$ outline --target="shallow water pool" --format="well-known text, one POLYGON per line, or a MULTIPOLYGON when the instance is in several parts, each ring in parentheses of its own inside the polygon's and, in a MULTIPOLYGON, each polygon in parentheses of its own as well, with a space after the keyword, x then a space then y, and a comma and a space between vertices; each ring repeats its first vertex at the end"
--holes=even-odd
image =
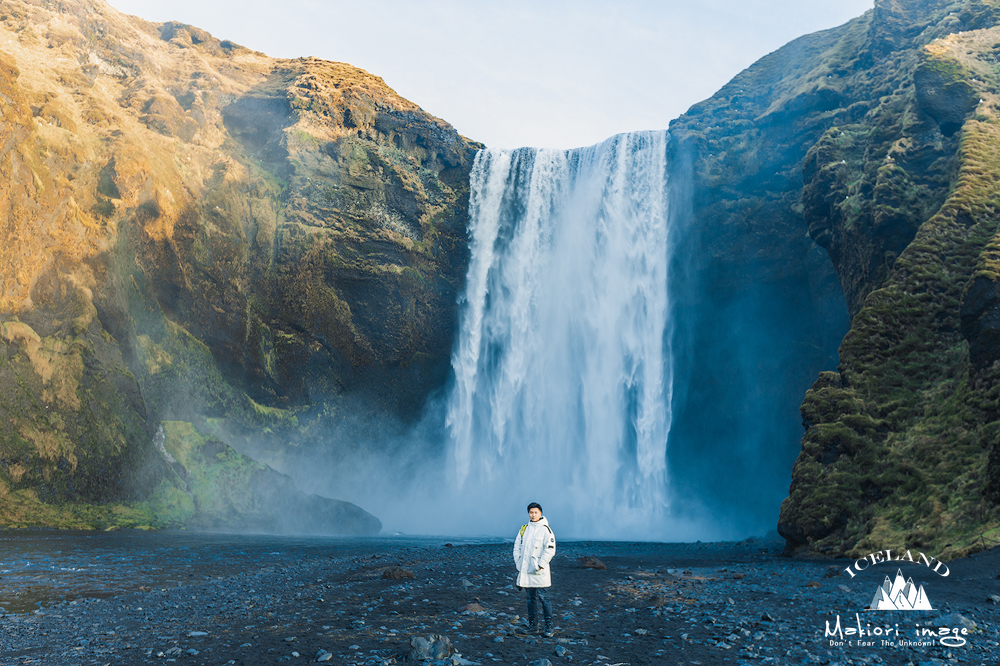
POLYGON ((103 532, 42 530, 0 530, 0 613, 22 613, 34 611, 56 602, 81 598, 102 598, 143 589, 165 589, 269 566, 280 566, 300 560, 358 555, 414 547, 438 547, 447 542, 458 544, 485 543, 490 539, 451 539, 405 535, 368 537, 333 537, 208 533, 181 531, 125 531, 103 532))

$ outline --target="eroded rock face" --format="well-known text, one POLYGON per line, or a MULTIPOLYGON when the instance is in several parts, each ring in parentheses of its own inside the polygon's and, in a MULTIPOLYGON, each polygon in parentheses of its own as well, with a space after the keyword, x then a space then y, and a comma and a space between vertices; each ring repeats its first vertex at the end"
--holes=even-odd
MULTIPOLYGON (((884 547, 926 547, 947 558, 977 548, 972 536, 997 529, 1000 488, 997 395, 997 208, 1000 100, 995 69, 1000 34, 998 4, 979 0, 959 5, 929 0, 878 1, 870 13, 838 28, 802 38, 760 61, 671 127, 680 148, 674 163, 691 165, 691 207, 705 245, 721 256, 754 257, 766 267, 768 254, 803 257, 798 234, 805 231, 829 255, 853 322, 840 347, 837 371, 822 372, 807 392, 799 410, 806 429, 777 527, 793 551, 800 548, 833 555, 862 554, 884 547)), ((776 272, 766 269, 751 274, 765 281, 776 272)), ((804 266, 776 258, 771 267, 804 266)))
MULTIPOLYGON (((900 53, 902 78, 892 96, 853 128, 844 129, 846 141, 856 131, 864 132, 863 152, 837 167, 850 175, 837 178, 830 199, 845 198, 821 223, 831 231, 830 249, 855 314, 851 329, 841 345, 839 375, 818 382, 807 394, 801 410, 807 429, 779 526, 791 549, 805 545, 820 552, 856 554, 881 542, 928 548, 952 557, 977 548, 973 536, 998 527, 993 474, 997 423, 995 368, 990 367, 990 283, 998 219, 992 202, 996 195, 998 130, 993 51, 1000 35, 990 3, 972 2, 959 12, 946 13, 932 5, 915 4, 904 13, 918 38, 900 53), (859 198, 854 204, 848 182, 854 182, 859 198)), ((816 154, 819 165, 832 163, 816 154)))
POLYGON ((378 78, 345 64, 310 59, 276 60, 180 23, 154 24, 120 14, 100 0, 49 6, 14 0, 0 7, 0 315, 2 322, 0 493, 23 499, 99 501, 147 497, 162 476, 162 458, 150 444, 160 421, 175 419, 239 436, 255 433, 280 443, 290 428, 307 440, 351 405, 367 404, 373 413, 408 421, 446 378, 459 293, 464 278, 467 177, 477 145, 393 92, 378 78))
MULTIPOLYGON (((793 548, 805 545, 822 552, 855 554, 883 541, 928 548, 952 557, 976 548, 971 535, 997 528, 996 500, 990 500, 997 421, 995 369, 990 368, 989 283, 998 220, 992 204, 997 178, 996 87, 992 64, 998 36, 992 3, 970 2, 957 13, 919 2, 900 13, 915 39, 908 47, 900 40, 898 88, 858 125, 845 130, 844 142, 856 131, 864 132, 863 152, 838 167, 848 175, 834 179, 832 200, 846 198, 815 224, 830 229, 830 249, 856 318, 841 347, 839 374, 816 384, 807 394, 801 410, 807 430, 779 527, 793 548), (862 197, 853 202, 849 181, 862 197)), ((833 163, 815 148, 819 172, 833 163)))

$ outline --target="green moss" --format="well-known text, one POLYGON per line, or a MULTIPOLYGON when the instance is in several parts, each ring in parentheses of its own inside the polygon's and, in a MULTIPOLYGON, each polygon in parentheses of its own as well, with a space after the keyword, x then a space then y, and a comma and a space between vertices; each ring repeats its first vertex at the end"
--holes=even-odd
POLYGON ((293 411, 262 405, 247 397, 254 415, 257 421, 266 431, 270 432, 272 428, 287 429, 292 429, 298 427, 298 420, 297 416, 293 411))
POLYGON ((943 55, 937 55, 926 58, 921 65, 922 68, 940 75, 945 79, 949 81, 965 81, 969 76, 969 74, 956 59, 943 55))
POLYGON ((0 482, 0 518, 6 527, 16 528, 37 527, 83 530, 145 529, 180 528, 193 514, 191 500, 167 481, 163 481, 149 501, 132 503, 109 503, 99 504, 79 502, 42 502, 34 489, 10 491, 0 482))
MULTIPOLYGON (((922 221, 913 238, 884 271, 869 271, 859 283, 860 301, 850 331, 840 347, 840 375, 822 377, 805 397, 801 410, 808 425, 788 498, 782 508, 782 524, 798 526, 812 551, 858 556, 891 544, 928 548, 944 559, 981 550, 1000 525, 1000 508, 989 496, 989 478, 1000 425, 996 403, 995 375, 971 367, 968 345, 960 331, 963 297, 975 279, 997 280, 1000 275, 997 235, 1000 221, 1000 123, 991 92, 974 116, 966 119, 956 139, 955 168, 925 158, 921 167, 933 177, 907 166, 901 156, 913 142, 905 133, 882 153, 869 144, 863 156, 844 148, 850 135, 830 130, 813 150, 817 174, 838 155, 865 175, 857 190, 869 193, 871 205, 862 203, 860 212, 840 207, 834 233, 850 232, 857 236, 834 249, 871 247, 883 226, 898 229, 909 221, 922 221), (935 190, 948 195, 935 206, 935 190), (822 520, 825 515, 838 516, 837 521, 822 520)), ((978 64, 957 60, 953 53, 975 60, 975 47, 954 36, 930 49, 919 66, 939 78, 930 83, 944 90, 952 82, 964 90, 978 64)), ((908 110, 900 122, 886 118, 882 124, 907 132, 920 125, 908 110)), ((843 282, 867 267, 854 255, 840 273, 843 282)), ((839 174, 828 179, 841 192, 850 192, 855 182, 839 174)), ((900 115, 900 111, 881 104, 882 113, 900 115)), ((810 205, 822 213, 818 200, 810 205)))
MULTIPOLYGON (((192 518, 199 522, 225 521, 231 516, 252 514, 257 511, 254 483, 255 475, 267 469, 266 466, 240 454, 220 440, 200 433, 192 424, 183 422, 163 422, 165 450, 187 470, 186 484, 196 515, 192 518)), ((188 505, 178 498, 179 506, 185 509, 188 505)))
POLYGON ((184 422, 163 422, 164 448, 182 468, 183 474, 162 479, 146 500, 130 503, 41 502, 33 489, 12 491, 8 482, 0 479, 0 517, 6 525, 13 527, 44 526, 62 529, 158 529, 168 527, 178 528, 194 524, 223 524, 230 520, 256 515, 259 511, 254 489, 255 476, 268 468, 237 452, 220 440, 200 433, 192 424, 184 422))
POLYGON ((304 144, 304 147, 315 149, 319 146, 319 140, 311 134, 298 128, 295 128, 291 130, 290 134, 293 139, 301 144, 304 144))

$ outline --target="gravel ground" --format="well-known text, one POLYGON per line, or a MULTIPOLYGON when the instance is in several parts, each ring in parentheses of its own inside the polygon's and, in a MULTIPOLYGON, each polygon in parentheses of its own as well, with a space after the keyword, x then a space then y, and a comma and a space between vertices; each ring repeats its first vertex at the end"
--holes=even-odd
POLYGON ((524 593, 514 588, 510 544, 380 548, 370 554, 333 557, 316 553, 277 565, 235 572, 168 589, 146 589, 108 598, 64 601, 31 613, 0 615, 0 664, 206 664, 324 663, 367 666, 412 663, 411 638, 444 635, 457 652, 446 663, 541 665, 566 663, 635 666, 646 664, 999 664, 1000 594, 1000 548, 948 564, 947 578, 920 563, 879 563, 848 575, 849 561, 809 561, 780 557, 780 543, 752 540, 723 544, 666 544, 603 542, 562 542, 552 564, 555 637, 548 638, 520 633, 516 626, 525 612, 524 593), (899 569, 925 591, 935 611, 863 611, 885 577, 893 578, 899 569), (607 570, 583 569, 580 556, 598 557, 607 570), (386 570, 397 567, 413 574, 413 578, 384 578, 386 570), (827 636, 839 619, 843 635, 827 636), (863 637, 846 631, 860 623, 863 637), (936 636, 917 639, 919 630, 936 636), (941 644, 942 629, 952 637, 941 644))

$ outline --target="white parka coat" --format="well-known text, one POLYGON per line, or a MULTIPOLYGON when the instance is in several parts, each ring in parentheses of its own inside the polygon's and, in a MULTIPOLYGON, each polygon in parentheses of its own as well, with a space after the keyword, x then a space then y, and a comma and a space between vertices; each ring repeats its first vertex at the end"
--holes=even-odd
POLYGON ((546 518, 542 517, 537 521, 528 523, 520 529, 514 543, 513 552, 513 558, 518 570, 517 584, 521 587, 551 587, 550 571, 548 566, 556 551, 556 544, 554 536, 546 518))

